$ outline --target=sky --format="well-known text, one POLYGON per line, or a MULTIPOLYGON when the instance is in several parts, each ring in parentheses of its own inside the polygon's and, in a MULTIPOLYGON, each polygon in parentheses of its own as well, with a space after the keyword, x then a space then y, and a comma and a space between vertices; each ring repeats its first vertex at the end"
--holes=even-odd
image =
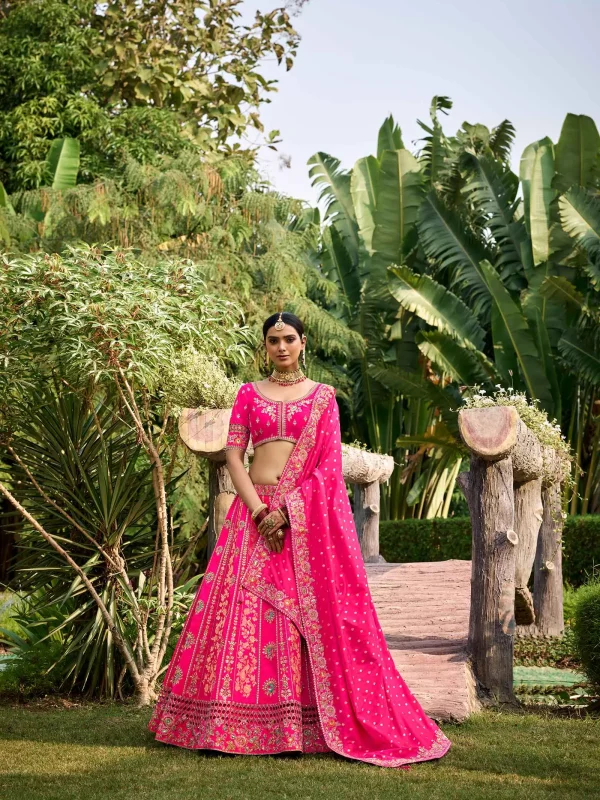
POLYGON ((265 149, 259 160, 263 172, 279 191, 316 204, 319 192, 311 186, 306 161, 319 150, 339 158, 345 168, 351 168, 357 159, 376 152, 377 131, 389 113, 401 127, 405 146, 414 151, 414 142, 421 135, 416 119, 427 121, 432 96, 449 95, 455 106, 442 121, 446 132, 454 133, 464 121, 482 123, 491 128, 507 117, 517 129, 512 165, 518 173, 520 155, 528 144, 547 135, 556 143, 566 112, 591 115, 600 127, 600 47, 597 40, 600 27, 600 0, 456 0, 447 3, 434 0, 311 0, 293 23, 302 37, 295 64, 289 72, 272 64, 265 65, 265 75, 279 78, 279 91, 271 95, 272 103, 263 106, 261 114, 266 130, 279 129, 283 140, 276 154, 265 149), (292 159, 290 169, 280 169, 280 154, 292 159))

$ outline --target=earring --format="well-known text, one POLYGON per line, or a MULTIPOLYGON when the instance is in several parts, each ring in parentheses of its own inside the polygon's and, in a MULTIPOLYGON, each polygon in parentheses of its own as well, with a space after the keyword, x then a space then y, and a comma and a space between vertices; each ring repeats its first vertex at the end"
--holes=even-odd
POLYGON ((303 368, 306 368, 306 361, 305 352, 305 348, 303 348, 302 351, 302 364, 303 368))
POLYGON ((266 349, 265 348, 264 355, 264 367, 265 371, 268 371, 269 366, 268 361, 268 354, 266 349))

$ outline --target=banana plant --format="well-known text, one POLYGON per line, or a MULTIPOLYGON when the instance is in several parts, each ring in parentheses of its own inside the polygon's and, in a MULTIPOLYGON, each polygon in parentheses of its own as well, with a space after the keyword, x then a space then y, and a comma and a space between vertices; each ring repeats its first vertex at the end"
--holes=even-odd
MULTIPOLYGON (((46 157, 45 173, 48 177, 49 182, 46 187, 58 191, 66 190, 76 186, 80 163, 80 144, 78 140, 70 137, 64 137, 52 141, 46 157)), ((43 224, 46 218, 47 211, 43 207, 41 200, 37 199, 36 201, 27 205, 25 213, 38 224, 43 224)), ((4 188, 0 182, 0 209, 6 209, 5 213, 15 213, 4 188)), ((0 210, 0 237, 8 247, 11 241, 9 229, 3 222, 0 210)))
MULTIPOLYGON (((339 161, 320 153, 311 160, 313 181, 321 185, 326 208, 322 264, 342 288, 346 321, 367 339, 364 362, 348 365, 355 379, 354 426, 376 451, 395 452, 401 462, 416 454, 401 445, 422 446, 439 461, 434 480, 448 468, 440 459, 443 444, 430 445, 439 438, 460 458, 460 448, 443 405, 415 385, 422 383, 458 392, 460 388, 479 384, 485 391, 500 383, 528 393, 575 438, 583 428, 571 422, 583 416, 589 421, 598 383, 598 343, 587 300, 597 309, 597 288, 600 275, 597 192, 600 138, 591 118, 568 114, 556 146, 547 137, 525 148, 518 178, 508 167, 514 128, 506 119, 493 130, 465 123, 453 138, 445 135, 437 116, 452 107, 448 98, 438 97, 431 102, 431 124, 419 123, 426 134, 423 147, 415 156, 404 148, 399 128, 390 117, 379 132, 377 155, 359 159, 351 173, 342 171, 339 161), (413 405, 420 430, 408 423, 413 405), (421 417, 421 403, 435 413, 421 417), (445 435, 436 437, 438 424, 445 435), (414 376, 408 389, 406 375, 414 376), (397 391, 401 383, 409 393, 397 391)), ((391 515, 408 513, 405 500, 425 497, 418 488, 431 485, 419 472, 400 475, 409 482, 407 497, 385 509, 391 515)), ((591 468, 598 472, 596 451, 584 455, 591 468)), ((586 475, 589 497, 595 482, 586 475)), ((401 496, 392 483, 390 496, 401 496)))
MULTIPOLYGON (((365 441, 376 451, 395 454, 399 465, 404 465, 406 454, 423 448, 409 471, 396 470, 383 498, 383 514, 388 516, 425 515, 435 507, 426 500, 431 498, 438 512, 447 506, 448 490, 454 486, 451 474, 457 459, 455 446, 454 460, 444 482, 437 474, 427 481, 420 476, 431 447, 431 440, 423 444, 397 444, 400 435, 424 436, 435 428, 438 413, 432 399, 438 400, 446 393, 427 380, 414 337, 418 331, 418 321, 413 313, 398 314, 398 307, 388 289, 387 270, 390 265, 413 257, 417 240, 416 221, 426 188, 419 160, 403 144, 401 130, 390 116, 384 122, 378 134, 377 153, 358 160, 351 171, 342 170, 339 160, 325 153, 318 153, 308 161, 313 185, 321 189, 320 199, 325 209, 321 254, 323 269, 338 285, 342 301, 339 312, 349 327, 361 335, 366 343, 364 353, 346 364, 353 389, 351 400, 351 423, 354 437, 365 441), (422 394, 419 398, 412 396, 417 385, 422 394), (419 491, 411 491, 416 484, 419 491)), ((453 404, 449 395, 443 407, 453 404)))

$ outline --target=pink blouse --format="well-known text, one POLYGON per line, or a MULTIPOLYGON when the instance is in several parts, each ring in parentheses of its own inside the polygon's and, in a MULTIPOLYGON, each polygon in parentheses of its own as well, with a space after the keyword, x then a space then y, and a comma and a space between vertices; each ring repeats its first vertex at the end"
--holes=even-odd
POLYGON ((246 450, 250 437, 255 448, 268 441, 283 440, 295 443, 306 424, 314 398, 314 393, 320 384, 316 383, 308 393, 300 398, 288 401, 271 399, 262 394, 254 382, 241 385, 233 405, 225 450, 236 448, 246 450))

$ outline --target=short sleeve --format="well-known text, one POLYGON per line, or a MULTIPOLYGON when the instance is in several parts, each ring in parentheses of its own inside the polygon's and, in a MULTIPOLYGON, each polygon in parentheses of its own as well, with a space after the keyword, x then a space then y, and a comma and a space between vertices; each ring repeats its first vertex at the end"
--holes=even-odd
POLYGON ((227 441, 224 450, 237 449, 246 450, 250 436, 250 412, 251 396, 250 389, 248 384, 243 384, 240 388, 233 404, 228 433, 227 441))

